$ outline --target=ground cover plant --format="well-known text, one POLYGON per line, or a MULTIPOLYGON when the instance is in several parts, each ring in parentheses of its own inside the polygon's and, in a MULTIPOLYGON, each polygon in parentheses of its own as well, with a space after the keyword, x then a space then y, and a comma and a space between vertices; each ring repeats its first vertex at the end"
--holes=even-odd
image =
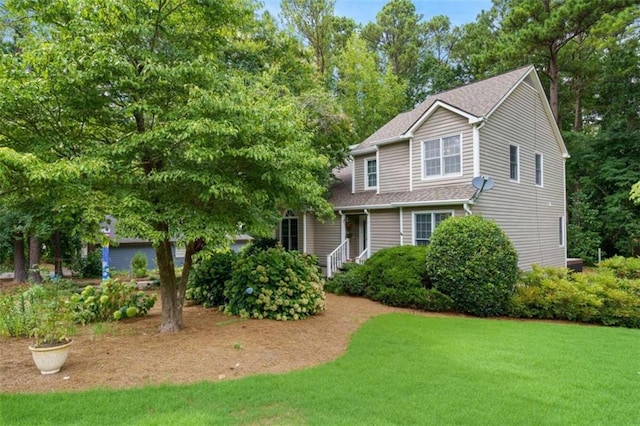
POLYGON ((179 386, 165 385, 123 390, 98 390, 43 394, 0 394, 3 424, 103 424, 117 418, 128 424, 454 424, 476 425, 499 424, 638 424, 637 396, 640 392, 638 377, 640 353, 640 331, 621 328, 589 327, 567 324, 460 318, 432 318, 403 314, 380 316, 365 324, 353 337, 346 355, 332 362, 306 370, 280 375, 261 375, 240 380, 179 386))

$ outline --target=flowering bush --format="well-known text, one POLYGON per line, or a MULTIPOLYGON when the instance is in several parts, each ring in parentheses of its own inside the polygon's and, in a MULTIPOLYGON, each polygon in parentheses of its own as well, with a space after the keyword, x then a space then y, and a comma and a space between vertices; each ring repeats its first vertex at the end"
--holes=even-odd
POLYGON ((315 257, 287 251, 281 247, 277 247, 255 253, 250 256, 242 257, 235 263, 231 280, 226 283, 224 293, 226 300, 224 307, 224 313, 239 315, 243 318, 272 319, 285 321, 302 319, 324 310, 325 304, 324 282, 320 275, 320 271, 315 257))
POLYGON ((111 280, 105 280, 100 287, 86 286, 81 293, 72 295, 70 299, 73 313, 74 322, 83 324, 114 319, 116 320, 138 316, 144 316, 155 305, 156 295, 148 295, 142 291, 136 291, 135 285, 111 280))

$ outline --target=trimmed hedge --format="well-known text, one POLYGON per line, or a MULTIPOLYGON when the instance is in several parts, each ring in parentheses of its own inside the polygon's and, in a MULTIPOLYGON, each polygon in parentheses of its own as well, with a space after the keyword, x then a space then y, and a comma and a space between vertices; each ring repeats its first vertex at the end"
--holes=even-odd
POLYGON ((430 311, 440 311, 452 309, 452 300, 435 289, 427 289, 428 279, 425 269, 426 248, 414 246, 399 246, 383 249, 377 252, 362 265, 352 264, 346 264, 344 272, 339 273, 328 282, 327 290, 337 294, 348 294, 358 296, 363 296, 390 306, 405 307, 430 311))
POLYGON ((446 219, 434 230, 427 252, 426 270, 435 288, 453 299, 455 310, 479 316, 488 316, 505 314, 518 277, 517 252, 504 232, 493 222, 476 215, 446 219))

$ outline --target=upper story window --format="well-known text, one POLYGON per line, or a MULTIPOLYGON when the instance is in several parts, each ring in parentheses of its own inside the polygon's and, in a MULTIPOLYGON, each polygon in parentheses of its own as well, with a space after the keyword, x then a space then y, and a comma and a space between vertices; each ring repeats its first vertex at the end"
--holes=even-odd
POLYGON ((369 158, 365 160, 365 189, 377 189, 378 185, 377 158, 369 158))
POLYGON ((535 154, 535 184, 538 186, 542 187, 543 185, 543 158, 542 154, 535 154))
POLYGON ((519 182, 520 175, 519 158, 519 147, 514 145, 510 145, 510 180, 515 182, 519 182))
POLYGON ((459 135, 425 141, 424 140, 422 149, 423 159, 423 178, 429 178, 456 175, 460 175, 462 170, 462 160, 461 137, 459 135))
POLYGON ((430 241, 432 233, 439 224, 446 219, 452 216, 452 212, 416 212, 413 216, 413 241, 414 245, 422 246, 423 245, 428 245, 430 241))

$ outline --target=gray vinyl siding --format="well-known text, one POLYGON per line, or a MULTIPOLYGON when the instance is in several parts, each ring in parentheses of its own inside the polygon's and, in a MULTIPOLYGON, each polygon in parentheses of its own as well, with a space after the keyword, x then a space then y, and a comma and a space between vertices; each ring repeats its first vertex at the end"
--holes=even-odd
POLYGON ((564 159, 543 109, 543 105, 538 93, 529 85, 521 84, 489 118, 480 131, 480 173, 490 177, 495 181, 495 188, 482 194, 473 210, 475 214, 481 214, 495 221, 510 238, 519 254, 519 268, 527 270, 534 264, 553 266, 566 266, 566 245, 559 247, 558 217, 565 217, 564 159), (509 181, 509 148, 510 144, 519 146, 519 159, 520 179, 518 183, 509 181), (535 153, 543 154, 543 188, 535 185, 535 153))
MULTIPOLYGON (((364 186, 365 164, 365 159, 375 158, 376 154, 374 153, 358 156, 354 158, 354 164, 353 177, 355 184, 355 192, 361 192, 365 190, 364 186)), ((378 178, 379 181, 379 175, 378 178)))
POLYGON ((375 210, 370 212, 370 239, 371 254, 383 248, 396 246, 400 245, 400 234, 399 209, 387 209, 383 210, 375 210))
POLYGON ((406 191, 410 190, 409 183, 409 144, 407 140, 403 142, 381 146, 379 149, 379 177, 380 193, 406 191))
MULTIPOLYGON (((306 253, 309 254, 315 254, 315 219, 312 213, 306 213, 306 237, 306 253)), ((301 251, 304 249, 301 245, 301 251)))
POLYGON ((453 184, 468 183, 473 177, 473 139, 472 126, 469 124, 468 119, 443 108, 438 108, 423 124, 415 133, 411 143, 412 157, 412 169, 411 174, 413 189, 419 189, 434 186, 453 184), (422 144, 424 141, 461 134, 462 138, 462 176, 434 178, 425 180, 422 179, 422 144))
MULTIPOLYGON (((313 226, 314 230, 313 239, 314 237, 314 251, 313 253, 317 255, 320 265, 326 266, 326 256, 336 249, 340 243, 341 231, 340 218, 338 217, 331 222, 324 222, 324 223, 314 219, 315 222, 313 226)), ((310 234, 309 238, 312 238, 310 234)))

